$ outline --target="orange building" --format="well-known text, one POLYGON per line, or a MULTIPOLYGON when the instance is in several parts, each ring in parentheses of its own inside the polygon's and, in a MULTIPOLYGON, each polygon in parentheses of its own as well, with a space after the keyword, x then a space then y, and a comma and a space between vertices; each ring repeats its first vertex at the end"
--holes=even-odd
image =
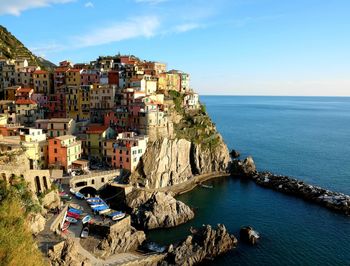
POLYGON ((62 169, 67 172, 71 172, 74 161, 80 159, 82 151, 81 146, 81 141, 77 141, 75 136, 69 135, 65 135, 63 136, 57 137, 49 140, 48 151, 48 163, 49 167, 62 169))

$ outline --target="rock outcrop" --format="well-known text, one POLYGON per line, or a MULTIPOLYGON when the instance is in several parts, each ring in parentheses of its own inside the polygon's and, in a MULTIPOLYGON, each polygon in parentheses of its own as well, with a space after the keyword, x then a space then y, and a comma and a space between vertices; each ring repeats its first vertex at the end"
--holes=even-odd
POLYGON ((177 200, 170 194, 161 192, 149 193, 142 191, 137 191, 131 196, 129 196, 128 200, 129 206, 133 208, 132 214, 132 218, 133 222, 136 226, 144 229, 167 228, 176 226, 185 223, 190 220, 194 218, 194 212, 187 205, 182 202, 177 200))
POLYGON ((240 239, 245 242, 250 244, 255 245, 258 241, 260 238, 260 236, 258 232, 253 229, 253 228, 249 226, 245 226, 240 229, 240 239))
POLYGON ((219 143, 212 147, 199 144, 193 143, 185 139, 168 139, 166 138, 150 143, 137 168, 131 177, 131 182, 147 188, 160 188, 180 184, 190 179, 195 175, 202 174, 206 174, 216 172, 227 172, 230 161, 230 157, 228 149, 220 137, 219 143))
POLYGON ((79 249, 76 243, 72 239, 68 239, 65 241, 63 241, 57 244, 48 252, 48 256, 50 260, 50 264, 53 266, 69 265, 70 266, 85 266, 92 265, 88 258, 85 257, 79 253, 79 249))
MULTIPOLYGON (((96 235, 98 234, 102 239, 98 245, 99 252, 102 257, 107 257, 117 253, 121 253, 135 250, 143 243, 146 238, 145 233, 137 230, 131 226, 130 216, 125 218, 112 226, 100 226, 97 224, 93 224, 89 226, 91 232, 96 235)), ((89 241, 89 239, 86 240, 89 241)))
POLYGON ((249 157, 243 161, 234 160, 232 166, 231 171, 233 175, 253 180, 258 185, 278 191, 287 194, 292 195, 317 204, 346 215, 350 215, 350 196, 342 193, 335 192, 316 186, 311 185, 297 179, 282 175, 278 175, 268 172, 257 172, 253 159, 249 157))
POLYGON ((182 265, 184 266, 197 264, 201 262, 206 258, 211 259, 232 249, 237 246, 237 240, 234 236, 229 234, 226 229, 224 225, 219 224, 216 229, 213 228, 209 225, 205 225, 198 229, 192 230, 192 234, 183 241, 179 243, 176 247, 170 246, 168 250, 167 255, 163 261, 162 265, 182 265))
POLYGON ((52 190, 54 191, 51 191, 44 196, 42 200, 42 206, 47 209, 53 209, 57 207, 60 207, 61 202, 60 199, 59 195, 57 190, 52 190))
POLYGON ((41 213, 30 213, 28 216, 28 223, 32 234, 35 235, 39 234, 42 230, 43 231, 45 226, 46 220, 41 213))

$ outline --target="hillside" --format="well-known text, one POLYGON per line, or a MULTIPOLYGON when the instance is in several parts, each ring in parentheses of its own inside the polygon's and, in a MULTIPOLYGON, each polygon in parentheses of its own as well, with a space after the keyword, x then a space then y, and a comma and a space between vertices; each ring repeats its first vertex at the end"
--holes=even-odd
POLYGON ((0 25, 0 55, 8 59, 23 58, 30 58, 30 65, 35 65, 39 66, 43 69, 51 69, 56 66, 49 61, 46 60, 40 57, 35 56, 29 49, 25 47, 23 43, 22 43, 14 36, 4 27, 0 25))

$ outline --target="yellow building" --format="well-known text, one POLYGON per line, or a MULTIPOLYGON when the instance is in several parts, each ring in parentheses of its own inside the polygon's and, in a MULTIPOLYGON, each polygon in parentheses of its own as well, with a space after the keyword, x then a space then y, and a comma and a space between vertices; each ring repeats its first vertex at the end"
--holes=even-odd
POLYGON ((158 78, 158 90, 165 91, 173 90, 176 91, 180 92, 181 90, 181 78, 179 74, 177 73, 171 73, 167 72, 169 73, 161 73, 158 78))
POLYGON ((46 71, 42 70, 37 70, 33 72, 33 76, 34 92, 37 93, 41 93, 45 95, 47 95, 52 92, 53 80, 53 75, 50 73, 46 71))
POLYGON ((66 116, 69 118, 71 118, 77 121, 79 120, 80 111, 79 100, 79 94, 80 86, 68 86, 66 90, 66 96, 65 94, 66 100, 66 116))
POLYGON ((90 158, 89 159, 93 158, 97 159, 102 160, 102 159, 104 155, 103 143, 107 140, 113 138, 115 135, 115 131, 111 128, 110 127, 97 124, 93 124, 89 125, 86 131, 87 139, 86 137, 87 153, 90 158))
POLYGON ((66 73, 65 82, 67 86, 74 86, 79 87, 81 84, 81 74, 83 70, 81 69, 69 69, 66 73))

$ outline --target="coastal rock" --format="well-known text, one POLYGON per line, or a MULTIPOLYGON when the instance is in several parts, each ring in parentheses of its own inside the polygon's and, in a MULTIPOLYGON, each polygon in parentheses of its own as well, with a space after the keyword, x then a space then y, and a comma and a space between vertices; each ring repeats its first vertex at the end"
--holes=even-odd
POLYGON ((256 173, 256 168, 255 163, 252 157, 250 156, 248 156, 243 162, 240 160, 234 160, 231 167, 231 173, 235 175, 244 176, 248 176, 252 175, 256 173))
POLYGON ((215 172, 227 172, 230 162, 230 157, 228 149, 220 137, 219 143, 213 147, 204 146, 200 144, 196 144, 184 139, 170 139, 164 138, 156 141, 149 144, 145 153, 142 157, 135 172, 131 175, 130 182, 140 186, 155 189, 180 184, 189 180, 195 175, 202 174, 207 174, 215 172))
POLYGON ((139 227, 145 229, 166 228, 173 227, 185 223, 190 220, 194 218, 194 212, 187 205, 182 202, 175 199, 171 194, 167 193, 159 192, 149 193, 142 191, 136 191, 133 195, 128 197, 127 202, 130 207, 133 208, 132 215, 133 223, 139 227))
POLYGON ((197 264, 201 262, 205 259, 211 259, 232 249, 237 246, 237 240, 234 236, 229 234, 226 229, 224 225, 219 225, 215 229, 208 225, 203 225, 200 229, 191 230, 192 234, 189 236, 175 247, 171 245, 168 250, 167 254, 162 265, 184 265, 184 266, 197 264))
POLYGON ((240 230, 240 237, 242 241, 244 241, 253 245, 255 245, 260 237, 258 233, 252 227, 248 226, 244 227, 243 226, 240 230))
POLYGON ((236 159, 240 157, 240 153, 237 151, 233 149, 230 151, 230 153, 231 157, 235 159, 236 159))
MULTIPOLYGON (((130 215, 117 223, 116 223, 111 226, 107 226, 103 225, 93 224, 89 226, 91 232, 95 235, 99 235, 102 239, 97 247, 99 249, 101 257, 106 257, 110 256, 114 254, 127 252, 134 251, 145 241, 146 237, 144 232, 136 230, 131 224, 130 215)), ((86 240, 89 242, 89 239, 86 240)))
POLYGON ((68 266, 87 266, 92 265, 88 258, 85 257, 79 253, 79 249, 76 243, 71 239, 69 238, 65 241, 63 241, 57 244, 48 252, 48 256, 50 260, 50 265, 55 266, 67 265, 68 266))
POLYGON ((46 220, 43 216, 42 214, 38 213, 31 213, 28 217, 29 227, 33 235, 37 235, 38 234, 42 231, 43 231, 45 226, 46 220))

